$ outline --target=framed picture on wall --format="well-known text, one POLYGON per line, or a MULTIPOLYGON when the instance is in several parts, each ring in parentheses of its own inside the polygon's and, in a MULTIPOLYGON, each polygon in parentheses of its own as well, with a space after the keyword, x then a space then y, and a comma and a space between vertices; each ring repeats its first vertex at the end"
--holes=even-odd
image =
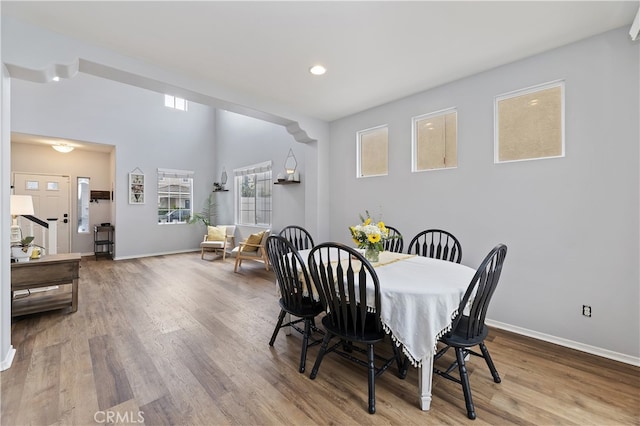
POLYGON ((144 204, 145 176, 140 170, 139 172, 134 170, 133 172, 129 173, 129 204, 144 204))

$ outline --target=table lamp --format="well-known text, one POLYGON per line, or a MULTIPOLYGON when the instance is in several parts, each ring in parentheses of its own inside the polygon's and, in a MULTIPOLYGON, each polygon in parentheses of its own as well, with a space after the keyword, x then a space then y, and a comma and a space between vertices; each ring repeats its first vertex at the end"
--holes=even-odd
POLYGON ((10 231, 10 240, 12 244, 21 242, 21 231, 16 218, 21 215, 34 215, 34 210, 32 196, 28 195, 11 195, 10 204, 10 212, 12 216, 12 223, 10 231))

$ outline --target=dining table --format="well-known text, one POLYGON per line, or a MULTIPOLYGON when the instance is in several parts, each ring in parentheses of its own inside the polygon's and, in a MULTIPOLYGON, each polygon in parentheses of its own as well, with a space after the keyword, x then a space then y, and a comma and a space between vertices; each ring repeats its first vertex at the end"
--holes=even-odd
MULTIPOLYGON (((419 379, 418 394, 420 409, 429 410, 431 405, 433 358, 439 337, 449 330, 453 319, 456 315, 462 298, 476 271, 468 266, 452 262, 415 255, 383 251, 379 257, 379 261, 372 264, 379 280, 380 304, 380 315, 383 327, 395 343, 400 346, 412 364, 419 369, 419 379)), ((301 250, 300 255, 306 263, 311 250, 301 250)), ((310 288, 314 298, 318 298, 314 288, 310 288)))

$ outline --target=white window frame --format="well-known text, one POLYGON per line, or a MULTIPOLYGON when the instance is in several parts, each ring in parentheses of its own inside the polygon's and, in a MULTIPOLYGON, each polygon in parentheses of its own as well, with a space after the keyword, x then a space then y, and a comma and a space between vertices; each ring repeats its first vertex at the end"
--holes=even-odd
POLYGON ((178 97, 171 95, 165 94, 164 106, 184 112, 188 111, 188 102, 186 99, 178 97))
MULTIPOLYGON (((170 221, 162 222, 160 218, 160 210, 168 210, 167 214, 176 209, 185 210, 189 209, 189 218, 192 218, 194 214, 193 205, 194 207, 193 191, 194 185, 194 172, 187 170, 169 169, 157 168, 157 194, 158 200, 156 209, 158 218, 157 220, 159 225, 167 225, 184 224, 188 223, 188 220, 174 222, 170 221), (172 199, 171 194, 175 193, 171 191, 160 191, 160 183, 162 178, 174 178, 185 180, 184 183, 189 183, 189 190, 188 195, 189 205, 188 207, 180 206, 173 209, 170 203, 172 199), (167 197, 167 206, 162 206, 162 199, 165 193, 167 197)), ((179 196, 174 198, 181 199, 179 196)))
MULTIPOLYGON (((413 117, 412 120, 412 157, 411 172, 425 172, 441 170, 453 169, 457 168, 458 162, 458 126, 457 107, 452 107, 413 117), (456 149, 455 158, 455 165, 447 167, 446 166, 433 168, 426 168, 422 169, 418 168, 418 127, 421 121, 431 119, 442 116, 445 116, 452 113, 455 113, 455 145, 456 149)), ((446 133, 445 135, 445 159, 446 157, 446 133)))
POLYGON ((272 227, 273 217, 273 196, 272 191, 273 187, 272 164, 271 160, 261 163, 255 164, 240 168, 234 170, 234 219, 236 225, 272 227), (260 203, 257 202, 257 194, 254 194, 254 218, 253 222, 242 222, 241 205, 242 201, 243 181, 246 177, 252 175, 261 183, 260 187, 267 193, 262 202, 262 207, 261 211, 268 212, 268 221, 264 222, 257 221, 261 215, 257 214, 257 208, 260 203))
POLYGON ((561 158, 565 156, 565 83, 563 79, 541 84, 509 92, 495 97, 494 102, 494 164, 548 159, 555 158, 561 158), (560 115, 559 119, 560 123, 560 154, 547 156, 538 156, 506 160, 500 160, 500 136, 499 131, 500 127, 499 104, 500 102, 518 97, 529 95, 556 87, 560 87, 560 115))
POLYGON ((358 131, 356 134, 356 157, 357 161, 356 170, 356 178, 365 178, 383 176, 387 176, 389 171, 389 159, 388 155, 389 151, 389 145, 388 134, 389 128, 388 124, 381 125, 358 131), (374 133, 385 128, 387 132, 387 141, 386 139, 387 148, 385 153, 386 167, 386 172, 377 174, 370 174, 364 175, 362 169, 363 162, 362 153, 362 148, 363 137, 372 133, 374 133))

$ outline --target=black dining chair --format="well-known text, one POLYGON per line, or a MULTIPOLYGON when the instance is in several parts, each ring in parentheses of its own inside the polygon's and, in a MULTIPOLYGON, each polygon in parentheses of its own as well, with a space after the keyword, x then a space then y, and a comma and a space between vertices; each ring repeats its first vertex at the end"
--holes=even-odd
POLYGON ((451 347, 455 349, 456 360, 444 371, 434 367, 434 373, 460 384, 464 395, 468 418, 475 419, 476 415, 471 393, 468 374, 465 363, 465 359, 469 354, 484 358, 495 383, 500 383, 501 380, 484 342, 489 331, 485 323, 485 319, 489 304, 498 283, 507 251, 507 246, 499 243, 484 259, 477 270, 460 303, 457 315, 453 321, 451 330, 439 339, 446 346, 439 350, 434 357, 434 362, 441 358, 451 347), (457 367, 459 374, 459 378, 449 374, 457 367), (474 352, 470 348, 479 345, 481 353, 474 352))
POLYGON ((293 244, 297 250, 311 249, 314 245, 313 239, 310 234, 305 228, 295 225, 287 226, 280 231, 279 235, 283 237, 293 244))
POLYGON ((266 250, 279 287, 280 295, 279 303, 281 310, 272 336, 269 345, 273 346, 279 330, 284 327, 290 327, 301 333, 303 337, 299 368, 300 373, 305 372, 306 356, 308 347, 319 344, 322 340, 312 338, 312 332, 318 332, 325 334, 315 326, 315 317, 323 311, 323 307, 321 303, 313 298, 313 293, 309 291, 311 282, 303 259, 293 245, 282 236, 269 236, 266 242, 266 250), (291 315, 291 320, 283 324, 286 313, 291 315), (298 324, 304 322, 304 328, 300 328, 298 324))
POLYGON ((378 277, 372 265, 355 249, 339 243, 323 243, 313 248, 308 257, 309 270, 326 313, 322 320, 326 333, 309 378, 315 379, 325 355, 333 352, 368 369, 368 410, 371 414, 375 413, 375 379, 385 371, 396 360, 399 377, 404 378, 400 352, 396 345, 389 339, 394 355, 387 359, 375 354, 374 346, 384 340, 386 335, 380 317, 380 287, 378 277), (335 336, 340 340, 329 348, 329 343, 335 336))
POLYGON ((391 226, 385 226, 389 231, 388 235, 388 239, 384 243, 384 250, 398 253, 402 253, 403 247, 403 237, 401 233, 395 228, 391 226))
POLYGON ((414 236, 409 245, 407 253, 427 257, 450 261, 456 263, 460 263, 462 258, 462 250, 461 245, 456 237, 449 232, 437 229, 428 229, 420 232, 414 236))

